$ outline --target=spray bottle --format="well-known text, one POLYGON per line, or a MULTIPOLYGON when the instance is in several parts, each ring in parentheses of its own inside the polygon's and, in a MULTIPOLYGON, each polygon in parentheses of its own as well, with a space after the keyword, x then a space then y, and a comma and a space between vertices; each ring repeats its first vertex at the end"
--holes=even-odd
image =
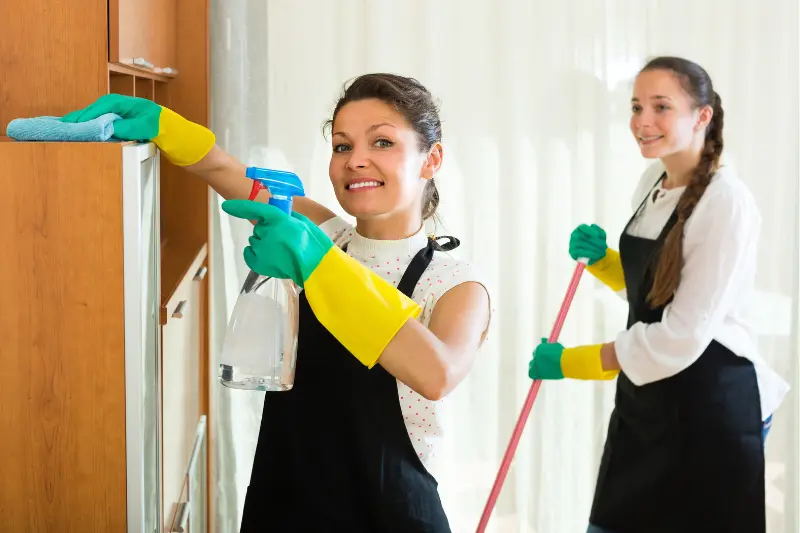
MULTIPOLYGON (((267 391, 286 391, 292 388, 294 379, 299 325, 299 290, 292 280, 272 278, 250 271, 243 285, 233 311, 224 341, 220 358, 219 379, 224 386, 237 389, 267 391)), ((293 196, 304 196, 303 184, 295 173, 252 167, 246 169, 246 176, 258 182, 272 193, 268 203, 291 214, 293 196)))

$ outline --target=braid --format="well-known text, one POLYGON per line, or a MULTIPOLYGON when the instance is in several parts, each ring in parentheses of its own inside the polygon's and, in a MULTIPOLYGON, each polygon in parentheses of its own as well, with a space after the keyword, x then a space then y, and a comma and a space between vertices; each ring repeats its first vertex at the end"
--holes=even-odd
POLYGON ((713 92, 712 119, 706 131, 706 138, 701 158, 694 172, 692 179, 681 197, 676 208, 678 219, 666 238, 654 279, 653 286, 648 298, 652 307, 660 307, 669 302, 677 288, 683 264, 683 237, 685 225, 719 167, 720 158, 723 148, 723 130, 724 114, 719 94, 713 92))

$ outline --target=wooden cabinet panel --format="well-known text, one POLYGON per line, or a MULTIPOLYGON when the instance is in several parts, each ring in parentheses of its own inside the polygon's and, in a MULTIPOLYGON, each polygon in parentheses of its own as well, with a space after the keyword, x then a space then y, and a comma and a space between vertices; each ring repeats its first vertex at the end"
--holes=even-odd
POLYGON ((107 91, 107 61, 106 0, 71 0, 67 2, 54 2, 50 0, 0 0, 0 135, 4 135, 8 124, 12 119, 45 115, 58 116, 87 105, 107 91))
POLYGON ((109 61, 128 64, 133 63, 135 59, 143 59, 156 68, 176 68, 176 28, 177 0, 108 0, 109 28, 108 41, 109 61))
POLYGON ((177 0, 156 0, 151 25, 151 33, 153 40, 153 62, 156 67, 177 69, 177 52, 176 54, 177 28, 176 20, 177 12, 177 0))
POLYGON ((0 257, 0 302, 0 369, 0 467, 4 480, 0 485, 0 531, 26 531, 93 532, 126 531, 125 379, 123 293, 123 253, 121 151, 119 144, 79 143, 22 143, 0 142, 0 183, 4 183, 0 203, 0 238, 5 252, 0 257))
POLYGON ((201 376, 203 367, 201 360, 204 351, 201 345, 203 338, 202 328, 206 321, 202 319, 204 303, 205 248, 194 262, 191 268, 166 305, 166 323, 162 329, 163 464, 163 503, 165 527, 172 522, 176 504, 180 501, 180 497, 195 438, 197 422, 202 413, 201 392, 205 377, 201 376))

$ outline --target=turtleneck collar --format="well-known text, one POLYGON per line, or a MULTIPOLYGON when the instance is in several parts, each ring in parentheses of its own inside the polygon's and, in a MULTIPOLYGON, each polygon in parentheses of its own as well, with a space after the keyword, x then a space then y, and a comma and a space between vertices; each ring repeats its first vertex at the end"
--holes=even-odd
POLYGON ((373 260, 390 259, 399 259, 405 257, 412 257, 421 249, 427 245, 428 238, 423 225, 418 232, 411 236, 403 239, 395 240, 379 240, 371 239, 361 236, 354 228, 352 238, 347 247, 347 253, 353 257, 364 260, 373 260))

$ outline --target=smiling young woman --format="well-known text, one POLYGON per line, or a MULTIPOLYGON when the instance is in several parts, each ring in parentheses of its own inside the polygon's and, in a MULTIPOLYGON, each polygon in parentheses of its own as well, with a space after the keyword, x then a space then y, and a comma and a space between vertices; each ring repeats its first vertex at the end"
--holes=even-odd
POLYGON ((657 160, 644 172, 633 198, 633 215, 620 238, 620 252, 607 248, 605 231, 595 225, 575 228, 568 247, 572 258, 589 258, 589 272, 629 301, 628 328, 618 334, 614 342, 569 348, 544 342, 536 348, 528 372, 532 379, 618 379, 615 406, 611 416, 590 519, 589 533, 682 532, 739 531, 753 533, 765 532, 764 438, 771 416, 788 391, 788 385, 763 361, 747 317, 753 293, 761 218, 754 199, 733 168, 721 161, 723 142, 723 108, 706 70, 683 58, 659 57, 649 62, 636 77, 631 104, 630 129, 644 158, 657 160))

